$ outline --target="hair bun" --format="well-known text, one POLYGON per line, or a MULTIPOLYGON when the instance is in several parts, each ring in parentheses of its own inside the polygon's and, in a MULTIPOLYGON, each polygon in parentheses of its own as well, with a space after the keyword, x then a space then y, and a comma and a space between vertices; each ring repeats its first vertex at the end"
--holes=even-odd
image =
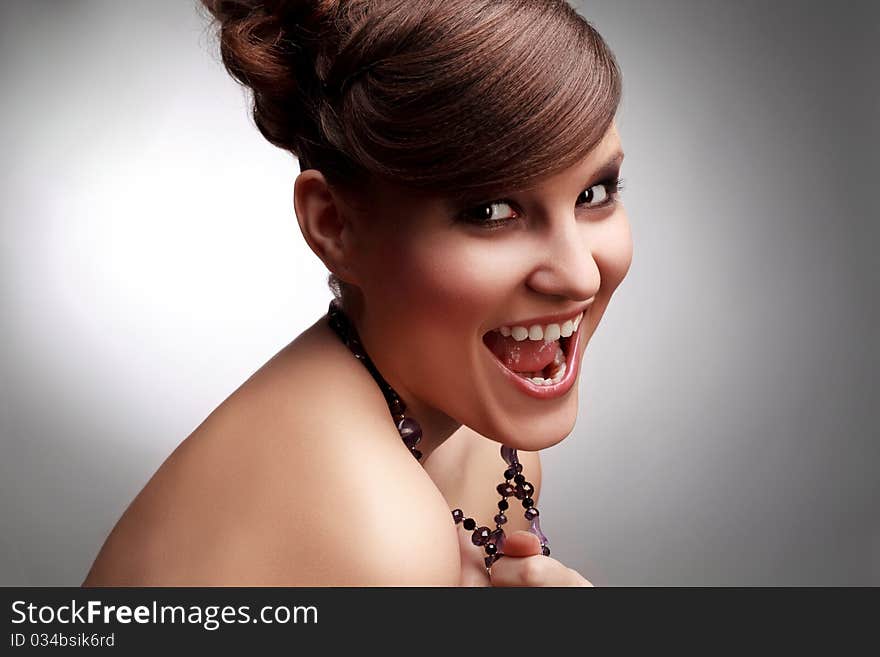
POLYGON ((215 19, 223 24, 235 21, 243 21, 258 15, 269 18, 275 18, 282 22, 299 19, 311 24, 326 23, 338 14, 342 6, 342 0, 201 0, 202 4, 215 19))
POLYGON ((338 188, 365 192, 374 180, 388 180, 400 186, 453 196, 460 202, 489 198, 531 185, 580 161, 599 143, 612 121, 620 99, 621 76, 613 55, 597 31, 564 0, 200 0, 219 25, 221 58, 232 77, 253 90, 253 115, 258 128, 269 142, 295 155, 301 169, 318 168, 338 188))
POLYGON ((342 5, 340 0, 200 0, 216 24, 223 64, 232 77, 252 90, 254 99, 253 115, 258 128, 269 141, 283 148, 290 148, 305 127, 301 124, 314 115, 315 97, 321 86, 316 69, 321 50, 335 40, 329 32, 342 5))

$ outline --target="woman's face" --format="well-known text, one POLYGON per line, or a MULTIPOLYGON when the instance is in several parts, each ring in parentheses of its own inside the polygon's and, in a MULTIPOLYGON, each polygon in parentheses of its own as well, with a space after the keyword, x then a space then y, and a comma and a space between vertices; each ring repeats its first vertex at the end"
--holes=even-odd
POLYGON ((360 217, 354 229, 353 267, 363 296, 363 313, 359 322, 362 341, 379 370, 405 401, 417 401, 488 437, 525 451, 534 451, 558 443, 572 431, 577 416, 579 367, 583 353, 613 294, 631 266, 632 242, 627 216, 616 195, 616 181, 622 159, 621 143, 615 124, 585 160, 525 191, 508 195, 503 202, 457 208, 440 193, 427 198, 380 187, 373 193, 369 215, 360 217), (557 345, 566 350, 566 376, 550 388, 512 371, 533 369, 526 375, 551 379, 559 364, 543 364, 557 355, 557 345), (566 333, 565 319, 577 317, 583 309, 583 316, 573 336, 555 343, 554 322, 566 333), (522 328, 532 331, 521 341, 522 328))

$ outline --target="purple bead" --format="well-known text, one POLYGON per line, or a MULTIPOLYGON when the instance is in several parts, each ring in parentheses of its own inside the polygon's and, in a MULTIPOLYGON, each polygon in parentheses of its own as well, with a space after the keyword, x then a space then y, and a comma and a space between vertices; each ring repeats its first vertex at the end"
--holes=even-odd
POLYGON ((397 426, 398 432, 406 445, 411 449, 415 447, 421 439, 422 433, 420 426, 413 418, 405 417, 397 426))
POLYGON ((526 519, 530 521, 539 515, 538 509, 535 507, 531 507, 526 510, 524 515, 526 519))
POLYGON ((456 509, 452 511, 452 514, 455 524, 457 524, 461 522, 463 518, 463 513, 461 509, 456 509))
POLYGON ((501 450, 501 456, 505 462, 509 465, 513 465, 519 462, 518 461, 516 450, 505 445, 502 445, 501 450))
POLYGON ((506 483, 501 483, 496 488, 497 492, 504 497, 509 497, 513 495, 515 491, 514 491, 513 487, 506 483))
POLYGON ((505 540, 506 536, 502 528, 497 528, 490 533, 489 541, 495 545, 497 551, 500 553, 503 547, 505 540))
POLYGON ((490 535, 490 531, 488 527, 482 526, 474 531, 472 535, 472 541, 474 545, 481 546, 485 545, 489 540, 490 535))
POLYGON ((515 497, 520 500, 530 497, 534 492, 534 487, 531 483, 526 481, 526 482, 517 484, 515 488, 515 497))
POLYGON ((501 513, 499 513, 494 517, 494 521, 496 524, 501 525, 505 524, 508 520, 505 514, 501 513))
POLYGON ((491 555, 484 558, 484 563, 487 569, 488 568, 492 565, 492 564, 494 560, 494 555, 491 555))
POLYGON ((547 538, 541 530, 540 525, 539 517, 535 516, 530 522, 530 526, 528 531, 536 535, 539 539, 542 545, 549 545, 549 542, 547 538))

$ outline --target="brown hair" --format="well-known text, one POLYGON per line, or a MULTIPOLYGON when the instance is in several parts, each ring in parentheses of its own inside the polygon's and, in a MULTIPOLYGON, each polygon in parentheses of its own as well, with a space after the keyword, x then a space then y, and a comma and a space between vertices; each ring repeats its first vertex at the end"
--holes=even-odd
MULTIPOLYGON (((331 184, 352 193, 366 188, 371 178, 464 201, 487 201, 502 193, 524 188, 579 161, 599 142, 613 119, 621 95, 621 76, 613 55, 598 32, 564 0, 200 0, 218 24, 221 56, 230 75, 253 91, 253 114, 257 127, 269 141, 298 157, 301 169, 318 168, 331 184)), ((338 298, 342 292, 333 275, 329 284, 338 298)))

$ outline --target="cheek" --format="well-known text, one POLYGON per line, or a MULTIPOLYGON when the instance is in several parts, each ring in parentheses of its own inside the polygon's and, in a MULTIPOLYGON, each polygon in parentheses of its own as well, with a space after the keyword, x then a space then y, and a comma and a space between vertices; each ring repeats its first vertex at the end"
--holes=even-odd
POLYGON ((386 284, 394 287, 399 297, 396 305, 405 304, 414 321, 432 323, 444 333, 474 332, 488 321, 487 313, 508 290, 511 269, 504 263, 503 254, 492 250, 482 243, 455 237, 448 239, 418 240, 415 247, 410 246, 394 268, 393 274, 387 277, 386 284))
POLYGON ((611 295, 624 279, 631 265, 633 254, 633 242, 629 222, 625 210, 621 209, 608 221, 603 224, 600 232, 594 237, 596 245, 593 250, 593 254, 600 272, 603 287, 607 298, 611 295))
POLYGON ((633 253, 633 244, 629 224, 626 214, 622 209, 602 225, 600 230, 593 235, 593 257, 599 270, 601 282, 600 291, 590 311, 590 335, 596 330, 614 293, 626 276, 631 265, 633 253))

